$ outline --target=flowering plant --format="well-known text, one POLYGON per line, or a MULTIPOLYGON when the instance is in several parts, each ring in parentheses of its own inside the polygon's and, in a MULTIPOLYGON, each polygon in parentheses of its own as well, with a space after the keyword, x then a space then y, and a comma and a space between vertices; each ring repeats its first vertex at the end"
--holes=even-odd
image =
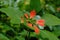
MULTIPOLYGON (((34 29, 34 30, 38 35, 40 31, 39 28, 40 27, 44 27, 44 20, 39 18, 39 20, 33 19, 36 15, 36 11, 34 10, 33 9, 30 13, 30 17, 27 13, 24 14, 26 21, 27 26, 34 29), (38 26, 39 26, 39 27, 38 28, 38 26)), ((24 18, 21 18, 21 23, 24 23, 24 18)))
POLYGON ((60 0, 55 1, 57 0, 0 0, 0 40, 60 40, 60 0))

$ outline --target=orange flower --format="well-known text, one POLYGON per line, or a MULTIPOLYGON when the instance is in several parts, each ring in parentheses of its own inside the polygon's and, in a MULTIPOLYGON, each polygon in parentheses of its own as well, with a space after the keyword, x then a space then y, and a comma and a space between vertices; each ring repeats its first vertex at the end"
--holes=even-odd
MULTIPOLYGON (((30 21, 27 19, 28 20, 27 24, 27 26, 34 28, 35 33, 38 34, 39 34, 40 31, 38 27, 30 23, 28 23, 30 21), (32 25, 33 25, 33 26, 32 27, 32 25)), ((28 17, 28 14, 27 13, 23 15, 27 18, 29 18, 30 18, 30 19, 35 17, 36 13, 34 9, 33 11, 30 12, 30 17, 28 17)), ((37 19, 35 24, 42 26, 44 26, 44 22, 46 22, 42 19, 38 20, 37 19)))
POLYGON ((36 34, 39 34, 39 28, 36 26, 34 26, 34 30, 36 34))
POLYGON ((28 18, 28 14, 27 13, 23 15, 26 16, 24 17, 28 18))
POLYGON ((34 10, 30 12, 30 18, 33 18, 36 14, 35 10, 34 10))
POLYGON ((37 19, 36 24, 37 24, 41 26, 44 26, 44 22, 46 22, 42 19, 38 20, 37 19))
POLYGON ((32 27, 32 24, 31 23, 27 23, 28 26, 31 27, 32 27))
MULTIPOLYGON (((32 10, 30 13, 30 17, 29 18, 33 18, 36 14, 35 10, 32 10)), ((32 24, 31 23, 27 23, 28 26, 31 27, 32 27, 32 24)), ((28 18, 28 15, 27 13, 23 15, 26 16, 24 17, 28 18)))
MULTIPOLYGON (((32 10, 30 13, 30 18, 33 18, 36 14, 35 10, 32 10)), ((26 16, 24 17, 28 18, 28 14, 27 13, 23 15, 26 16)))

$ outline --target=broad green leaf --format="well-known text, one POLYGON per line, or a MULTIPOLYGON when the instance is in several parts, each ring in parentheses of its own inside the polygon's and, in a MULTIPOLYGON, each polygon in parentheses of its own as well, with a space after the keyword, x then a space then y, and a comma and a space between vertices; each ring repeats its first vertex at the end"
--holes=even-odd
POLYGON ((47 40, 59 40, 54 34, 50 32, 45 30, 41 30, 40 37, 41 35, 43 39, 45 40, 49 39, 47 40))
POLYGON ((59 25, 60 25, 60 19, 55 16, 51 14, 46 13, 46 14, 43 15, 43 19, 45 20, 46 25, 50 26, 59 25))
POLYGON ((1 8, 0 11, 1 11, 7 14, 11 19, 11 23, 18 24, 16 23, 20 23, 20 17, 23 13, 19 10, 15 9, 11 7, 7 8, 1 8))
POLYGON ((41 8, 40 7, 40 0, 31 0, 30 3, 30 10, 37 10, 35 11, 39 12, 41 8))
POLYGON ((0 40, 9 40, 7 37, 0 33, 0 40))

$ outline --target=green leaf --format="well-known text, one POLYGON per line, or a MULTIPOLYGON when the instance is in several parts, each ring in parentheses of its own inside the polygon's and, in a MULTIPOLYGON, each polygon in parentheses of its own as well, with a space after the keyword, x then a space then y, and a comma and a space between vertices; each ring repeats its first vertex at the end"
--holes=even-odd
POLYGON ((3 26, 3 30, 6 31, 11 29, 8 25, 4 24, 5 25, 1 25, 3 26))
POLYGON ((46 40, 59 40, 54 34, 50 32, 45 30, 41 30, 40 37, 41 35, 43 39, 46 40))
POLYGON ((0 40, 9 40, 7 37, 0 33, 0 40))
POLYGON ((54 31, 53 32, 56 36, 60 36, 60 25, 53 27, 54 31))
POLYGON ((15 37, 19 40, 25 40, 25 38, 21 36, 17 36, 15 37))
POLYGON ((31 0, 30 3, 30 10, 36 10, 38 13, 40 10, 40 0, 31 0))
POLYGON ((30 36, 37 36, 35 32, 30 32, 30 36))
POLYGON ((23 14, 20 10, 15 9, 11 7, 7 8, 1 8, 0 11, 1 11, 7 14, 11 19, 11 23, 18 24, 16 23, 20 23, 20 16, 24 15, 23 14))
POLYGON ((56 12, 55 7, 56 6, 47 4, 49 10, 53 12, 54 14, 56 12))
POLYGON ((20 33, 22 37, 23 36, 29 35, 27 34, 29 33, 25 30, 24 30, 20 33))
POLYGON ((46 25, 50 26, 59 25, 60 25, 60 19, 55 16, 51 14, 45 13, 47 14, 44 14, 42 18, 45 20, 46 25))

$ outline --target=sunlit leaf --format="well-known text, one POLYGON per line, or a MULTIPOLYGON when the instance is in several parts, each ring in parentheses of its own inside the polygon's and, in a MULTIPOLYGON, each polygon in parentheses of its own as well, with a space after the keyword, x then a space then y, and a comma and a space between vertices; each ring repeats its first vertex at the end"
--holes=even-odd
POLYGON ((46 14, 43 15, 44 20, 45 18, 46 25, 50 26, 59 25, 60 25, 60 19, 55 16, 51 14, 46 13, 46 14))
POLYGON ((41 30, 41 33, 40 34, 44 40, 48 40, 46 39, 51 40, 59 40, 56 36, 55 34, 54 36, 54 34, 50 32, 45 30, 41 30))
POLYGON ((7 8, 1 8, 0 11, 1 11, 7 14, 7 17, 8 15, 11 19, 11 23, 18 24, 16 23, 20 23, 20 17, 21 17, 23 13, 19 10, 15 9, 11 7, 7 8))

